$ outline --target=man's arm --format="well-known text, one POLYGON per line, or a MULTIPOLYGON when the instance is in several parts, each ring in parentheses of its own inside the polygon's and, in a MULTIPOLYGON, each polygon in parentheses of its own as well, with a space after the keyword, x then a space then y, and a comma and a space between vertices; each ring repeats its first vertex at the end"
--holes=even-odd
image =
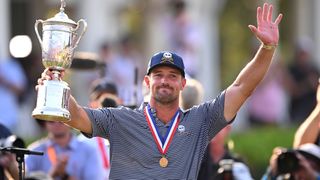
POLYGON ((307 118, 298 128, 295 134, 295 135, 293 143, 293 147, 296 148, 303 144, 310 143, 315 143, 320 133, 320 84, 318 85, 317 94, 317 104, 313 111, 311 113, 307 118))
POLYGON ((92 134, 92 127, 91 122, 87 114, 83 108, 78 104, 73 96, 70 96, 69 101, 69 111, 71 115, 71 120, 64 123, 76 129, 80 130, 80 131, 88 134, 92 134))
POLYGON ((278 25, 282 18, 282 14, 279 14, 276 20, 272 23, 272 12, 273 6, 266 3, 262 7, 264 8, 258 7, 257 10, 257 27, 250 25, 249 26, 250 29, 262 43, 254 58, 248 63, 240 73, 234 82, 227 88, 225 98, 224 117, 225 115, 226 120, 232 120, 242 105, 251 94, 267 72, 272 60, 279 38, 278 25))

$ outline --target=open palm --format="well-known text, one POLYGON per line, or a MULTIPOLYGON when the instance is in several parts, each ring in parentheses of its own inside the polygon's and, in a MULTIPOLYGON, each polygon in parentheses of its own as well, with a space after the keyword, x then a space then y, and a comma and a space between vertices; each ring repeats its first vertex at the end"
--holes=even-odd
POLYGON ((256 27, 252 25, 248 25, 251 30, 262 43, 269 45, 277 45, 279 40, 279 33, 278 26, 283 16, 282 14, 279 14, 275 21, 273 22, 272 23, 272 18, 273 6, 266 3, 263 5, 263 9, 260 7, 257 8, 257 27, 256 27))

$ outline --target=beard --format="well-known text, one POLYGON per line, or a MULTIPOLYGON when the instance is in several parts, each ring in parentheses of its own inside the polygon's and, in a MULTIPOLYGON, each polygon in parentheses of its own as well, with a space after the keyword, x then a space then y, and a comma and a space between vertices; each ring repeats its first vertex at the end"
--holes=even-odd
POLYGON ((176 101, 178 97, 179 96, 177 96, 173 93, 172 93, 173 90, 174 89, 168 86, 160 86, 162 87, 157 88, 156 95, 155 93, 155 98, 156 102, 160 103, 161 104, 169 104, 176 101), (170 90, 171 92, 169 92, 170 90))

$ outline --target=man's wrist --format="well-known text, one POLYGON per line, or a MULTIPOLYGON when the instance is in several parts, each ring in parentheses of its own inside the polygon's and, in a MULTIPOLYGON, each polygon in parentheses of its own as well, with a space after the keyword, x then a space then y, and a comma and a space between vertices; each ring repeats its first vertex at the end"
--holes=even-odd
POLYGON ((268 44, 262 43, 261 46, 261 48, 268 50, 272 50, 276 49, 278 45, 276 44, 268 44))

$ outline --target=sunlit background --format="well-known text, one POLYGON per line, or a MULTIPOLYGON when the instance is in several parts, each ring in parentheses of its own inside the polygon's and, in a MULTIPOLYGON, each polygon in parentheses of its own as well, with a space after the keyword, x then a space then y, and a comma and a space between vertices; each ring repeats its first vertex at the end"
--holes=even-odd
POLYGON ((10 41, 9 46, 10 54, 15 58, 24 58, 30 55, 30 54, 32 50, 32 43, 30 37, 26 35, 16 35, 18 36, 14 36, 10 41))
MULTIPOLYGON (((252 57, 259 44, 248 28, 249 24, 256 25, 256 7, 266 1, 275 5, 275 14, 280 12, 285 15, 280 26, 280 43, 275 57, 283 67, 289 66, 294 56, 296 44, 303 39, 308 39, 307 44, 311 53, 313 62, 318 70, 320 66, 320 20, 320 0, 293 0, 289 1, 283 0, 264 1, 254 0, 186 0, 188 17, 190 21, 196 29, 195 37, 189 39, 194 48, 191 60, 196 62, 196 68, 193 77, 197 79, 203 84, 205 91, 205 100, 209 100, 230 84, 235 78, 241 69, 252 57)), ((113 49, 119 49, 119 42, 126 37, 130 37, 131 44, 139 58, 139 80, 142 80, 148 60, 155 52, 162 50, 172 50, 171 40, 167 35, 174 27, 172 19, 172 11, 169 0, 67 0, 65 10, 70 19, 76 22, 80 19, 85 19, 88 24, 88 30, 82 38, 76 51, 94 53, 99 54, 100 46, 104 43, 111 45, 113 49)), ((34 24, 37 19, 45 20, 52 17, 59 12, 60 0, 0 0, 0 62, 9 61, 11 56, 19 61, 23 67, 28 79, 28 90, 20 97, 19 122, 15 131, 27 138, 33 139, 41 135, 38 128, 31 117, 31 112, 34 108, 36 97, 34 86, 44 67, 41 61, 41 48, 34 29, 34 24)), ((65 80, 70 84, 74 95, 82 105, 86 105, 88 101, 88 88, 93 79, 100 77, 101 73, 96 69, 85 70, 69 69, 65 80)), ((242 141, 243 149, 239 149, 247 158, 251 165, 256 176, 259 177, 267 164, 272 147, 276 145, 274 141, 267 145, 265 151, 255 157, 250 156, 249 149, 260 145, 251 140, 251 144, 247 143, 250 137, 245 137, 234 142, 236 151, 242 141)), ((233 128, 235 133, 240 133, 257 132, 249 126, 247 119, 248 107, 244 106, 239 113, 233 128)), ((287 146, 291 145, 292 135, 296 126, 288 124, 289 120, 287 113, 284 109, 279 127, 288 129, 280 129, 277 133, 288 133, 288 137, 284 140, 287 146)), ((289 97, 285 91, 283 97, 283 109, 288 107, 289 97)), ((265 137, 269 138, 278 136, 269 135, 271 131, 266 131, 265 137)), ((257 133, 252 136, 259 136, 257 133)))

